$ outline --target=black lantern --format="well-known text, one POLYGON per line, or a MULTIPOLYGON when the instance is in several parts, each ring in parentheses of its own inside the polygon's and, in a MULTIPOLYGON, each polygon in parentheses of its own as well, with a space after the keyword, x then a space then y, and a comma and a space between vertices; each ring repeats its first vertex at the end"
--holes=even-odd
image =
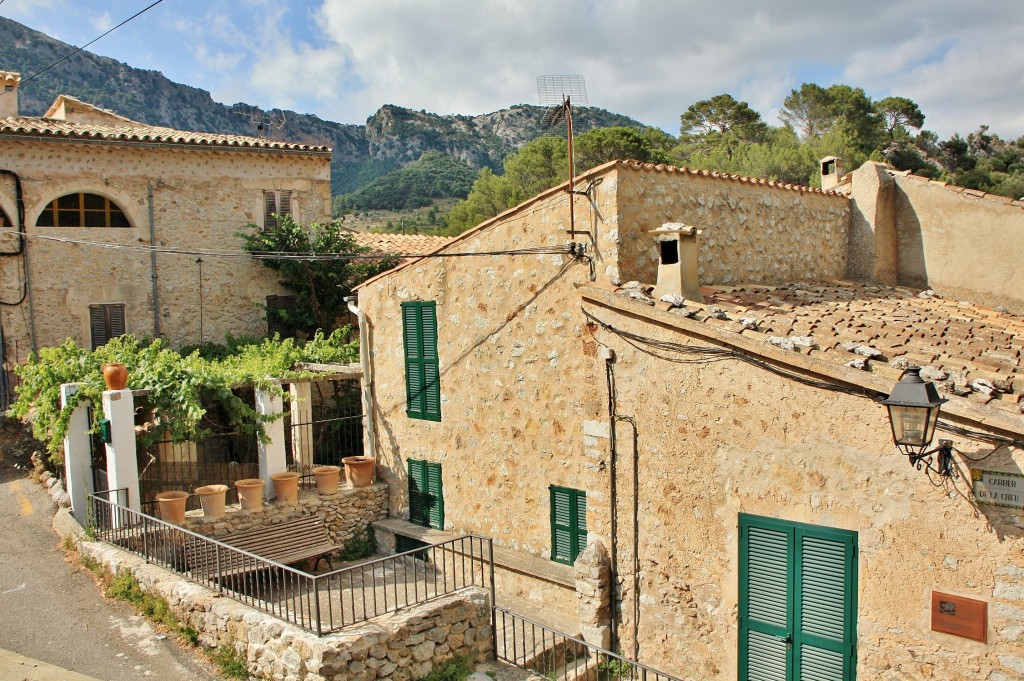
POLYGON ((956 473, 951 469, 952 453, 952 442, 947 440, 940 440, 937 449, 925 451, 933 438, 942 404, 949 400, 940 397, 933 382, 926 382, 920 377, 920 367, 910 366, 894 387, 890 396, 881 402, 887 406, 894 442, 919 470, 924 467, 948 478, 956 473), (938 454, 936 465, 932 465, 931 454, 938 454))

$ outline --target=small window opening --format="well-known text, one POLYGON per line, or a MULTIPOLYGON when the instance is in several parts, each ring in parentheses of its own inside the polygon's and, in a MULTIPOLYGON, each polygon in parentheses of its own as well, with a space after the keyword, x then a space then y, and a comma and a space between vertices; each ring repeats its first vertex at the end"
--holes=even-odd
POLYGON ((673 239, 668 241, 660 241, 661 260, 661 264, 668 265, 677 264, 679 261, 678 241, 673 239))

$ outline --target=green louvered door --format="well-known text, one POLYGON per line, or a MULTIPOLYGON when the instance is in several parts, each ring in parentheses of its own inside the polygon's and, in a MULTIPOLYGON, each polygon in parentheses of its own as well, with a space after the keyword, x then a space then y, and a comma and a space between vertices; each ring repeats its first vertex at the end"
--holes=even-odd
POLYGON ((555 486, 550 486, 550 505, 552 541, 552 560, 571 565, 586 546, 587 539, 586 516, 586 495, 585 491, 555 486))
POLYGON ((444 530, 444 510, 441 465, 437 463, 408 459, 409 484, 410 522, 426 527, 444 530))
POLYGON ((855 677, 856 651, 857 534, 853 532, 740 514, 740 604, 739 677, 741 681, 853 681, 855 677))
POLYGON ((440 403, 439 367, 436 305, 434 301, 416 301, 402 304, 407 400, 407 415, 412 418, 436 421, 441 421, 440 403))

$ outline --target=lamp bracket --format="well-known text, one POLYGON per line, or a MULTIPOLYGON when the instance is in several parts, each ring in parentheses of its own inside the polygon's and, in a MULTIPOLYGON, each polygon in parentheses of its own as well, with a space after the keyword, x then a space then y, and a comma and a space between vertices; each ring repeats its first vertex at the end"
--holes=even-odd
POLYGON ((953 445, 952 440, 940 439, 937 447, 924 451, 915 451, 910 447, 904 447, 904 454, 908 457, 910 464, 918 470, 926 469, 942 477, 949 478, 959 478, 959 472, 952 464, 953 445))

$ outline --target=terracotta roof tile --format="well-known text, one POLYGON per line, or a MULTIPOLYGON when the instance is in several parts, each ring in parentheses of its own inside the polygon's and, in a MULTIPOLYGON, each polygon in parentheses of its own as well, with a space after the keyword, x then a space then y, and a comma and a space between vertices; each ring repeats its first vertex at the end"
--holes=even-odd
POLYGON ((0 134, 22 137, 74 139, 147 144, 151 143, 230 148, 244 148, 329 153, 329 147, 300 144, 236 135, 182 131, 164 127, 152 126, 128 120, 122 125, 91 123, 72 123, 56 119, 17 116, 0 119, 0 134))
MULTIPOLYGON (((743 176, 736 174, 662 164, 644 163, 638 161, 621 160, 611 162, 620 166, 637 170, 653 170, 657 172, 684 174, 713 178, 745 184, 756 184, 779 189, 804 193, 813 193, 842 198, 848 198, 845 194, 831 190, 827 191, 818 188, 795 184, 780 182, 763 178, 743 176)), ((590 175, 594 170, 590 170, 582 176, 590 175)), ((606 166, 598 166, 599 169, 606 166)))
POLYGON ((453 237, 411 234, 374 233, 358 232, 353 234, 358 244, 384 254, 421 256, 430 253, 452 241, 453 237))
POLYGON ((1024 316, 929 294, 927 298, 910 289, 863 285, 849 282, 827 282, 772 287, 703 287, 704 304, 687 303, 687 307, 709 310, 716 306, 729 311, 730 321, 708 320, 716 328, 767 341, 769 337, 813 337, 818 347, 811 354, 818 359, 843 364, 862 356, 853 349, 864 345, 882 353, 867 362, 868 370, 890 377, 897 376, 908 365, 928 366, 947 375, 936 383, 943 392, 970 390, 972 380, 1002 381, 996 400, 1012 405, 1008 410, 1020 413, 1019 403, 1024 392, 1023 342, 1015 333, 1024 328, 1024 316), (757 331, 739 329, 733 312, 739 299, 747 308, 742 316, 758 319, 757 331))

